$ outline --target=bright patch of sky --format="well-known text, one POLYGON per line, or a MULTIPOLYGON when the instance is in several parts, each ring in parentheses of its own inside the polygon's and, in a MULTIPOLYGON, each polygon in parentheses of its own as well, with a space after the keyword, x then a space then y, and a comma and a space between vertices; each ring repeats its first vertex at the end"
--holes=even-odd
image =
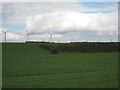
POLYGON ((90 12, 81 12, 84 13, 112 13, 114 11, 94 11, 96 12, 92 11, 90 12))
POLYGON ((13 25, 15 26, 11 25, 3 24, 4 25, 0 25, 1 26, 4 28, 12 30, 24 30, 25 26, 26 25, 13 25))
POLYGON ((81 4, 89 8, 105 8, 105 5, 104 7, 103 2, 82 2, 79 4, 81 4))

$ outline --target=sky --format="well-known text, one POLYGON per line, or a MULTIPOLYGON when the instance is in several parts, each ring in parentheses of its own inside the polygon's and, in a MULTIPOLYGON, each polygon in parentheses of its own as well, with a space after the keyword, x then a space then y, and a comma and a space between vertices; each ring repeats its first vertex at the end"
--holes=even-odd
POLYGON ((0 36, 4 42, 4 33, 1 32, 3 31, 7 32, 7 41, 10 42, 23 42, 27 39, 26 34, 29 33, 29 39, 32 41, 50 41, 50 33, 52 33, 53 41, 56 42, 73 42, 94 41, 111 41, 111 39, 114 41, 118 41, 118 3, 116 2, 74 2, 70 1, 72 2, 5 2, 0 3, 0 12, 1 10, 0 19, 0 36))

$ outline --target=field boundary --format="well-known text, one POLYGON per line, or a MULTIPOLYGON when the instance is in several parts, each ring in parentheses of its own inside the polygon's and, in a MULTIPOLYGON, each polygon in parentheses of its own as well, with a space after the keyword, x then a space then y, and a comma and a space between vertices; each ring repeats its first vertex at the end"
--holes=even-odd
POLYGON ((91 71, 86 71, 74 72, 67 72, 55 73, 39 73, 27 74, 21 75, 9 76, 5 76, 2 78, 10 78, 23 77, 36 76, 45 75, 49 75, 62 74, 71 74, 84 72, 97 72, 97 70, 89 70, 91 71))

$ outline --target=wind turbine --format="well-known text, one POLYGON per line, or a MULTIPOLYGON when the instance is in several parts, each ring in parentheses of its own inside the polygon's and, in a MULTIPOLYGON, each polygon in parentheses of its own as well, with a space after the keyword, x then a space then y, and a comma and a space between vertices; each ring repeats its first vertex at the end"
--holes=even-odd
POLYGON ((58 39, 58 43, 60 43, 60 39, 58 39))
POLYGON ((25 30, 27 34, 26 35, 27 37, 26 39, 29 43, 29 35, 30 35, 28 31, 26 30, 29 28, 25 27, 25 30))
POLYGON ((27 39, 29 43, 29 35, 30 35, 28 31, 27 34, 27 39))
POLYGON ((27 41, 26 34, 24 35, 25 41, 27 41))
POLYGON ((9 31, 2 31, 4 35, 4 39, 6 43, 7 41, 7 32, 9 31))
POLYGON ((112 42, 113 42, 112 38, 111 41, 112 42))
POLYGON ((0 41, 2 41, 2 32, 0 30, 0 41))
POLYGON ((97 41, 100 42, 100 39, 97 41))
POLYGON ((52 33, 50 32, 49 31, 50 35, 50 40, 52 44, 52 33))
POLYGON ((40 38, 42 39, 42 42, 44 42, 44 38, 40 38))

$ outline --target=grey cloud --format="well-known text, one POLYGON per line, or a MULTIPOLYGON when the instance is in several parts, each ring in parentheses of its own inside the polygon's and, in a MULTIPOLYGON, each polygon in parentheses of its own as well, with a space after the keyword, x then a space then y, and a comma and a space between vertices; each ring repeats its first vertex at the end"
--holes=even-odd
MULTIPOLYGON (((88 11, 99 11, 103 10, 103 11, 107 9, 108 11, 111 6, 109 6, 103 9, 99 8, 86 8, 86 7, 81 5, 80 2, 4 2, 6 3, 2 3, 3 8, 2 12, 3 16, 3 19, 4 23, 12 25, 21 24, 25 24, 26 19, 28 16, 32 16, 45 13, 49 13, 57 11, 63 11, 65 10, 70 11, 68 10, 73 11, 71 10, 81 12, 88 11)), ((116 10, 113 6, 112 9, 116 10)))

